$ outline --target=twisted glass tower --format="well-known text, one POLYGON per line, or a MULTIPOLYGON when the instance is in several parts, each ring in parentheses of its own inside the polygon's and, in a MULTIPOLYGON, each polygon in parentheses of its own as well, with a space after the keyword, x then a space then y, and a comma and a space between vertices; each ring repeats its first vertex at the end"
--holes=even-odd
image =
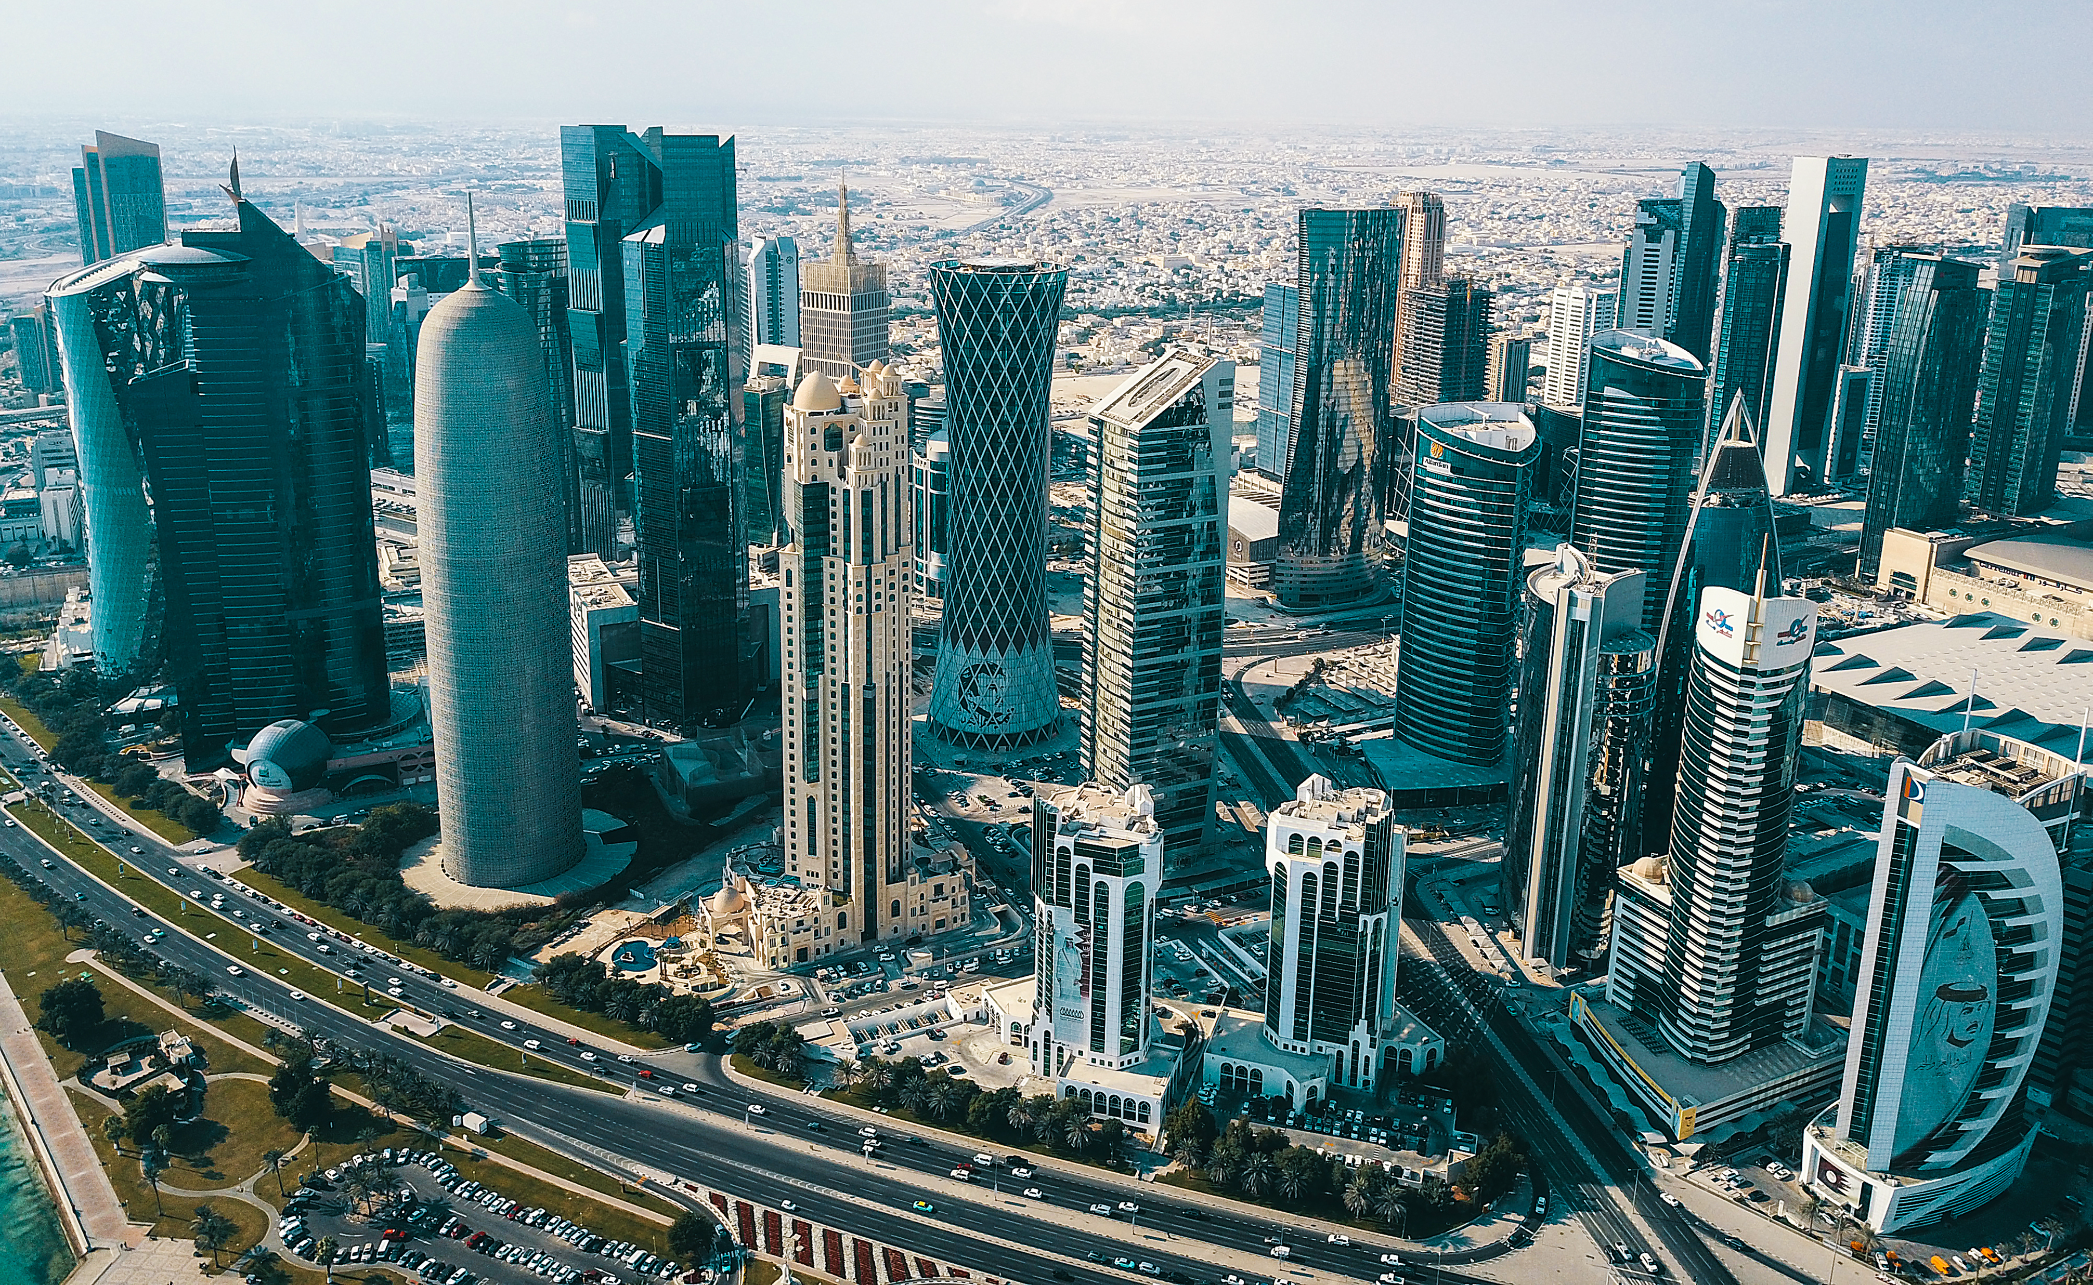
POLYGON ((1458 403, 1422 408, 1418 413, 1416 474, 1410 506, 1409 539, 1402 596, 1404 626, 1396 688, 1395 736, 1407 745, 1443 759, 1483 766, 1501 766, 1508 751, 1508 718, 1531 466, 1541 453, 1540 436, 1517 404, 1458 403))
POLYGON ((1053 733, 1060 711, 1049 633, 1045 580, 1050 433, 1048 395, 1059 312, 1068 271, 1020 258, 985 258, 934 264, 930 284, 944 352, 950 468, 949 567, 929 720, 949 741, 970 747, 995 748, 1026 744, 1053 733))
MULTIPOLYGON (((1700 361, 1678 344, 1617 330, 1598 333, 1592 339, 1581 430, 1571 541, 1601 575, 1635 570, 1660 579, 1673 564, 1683 541, 1703 412, 1705 377, 1700 361)), ((1656 594, 1644 602, 1644 630, 1656 634, 1663 604, 1656 594)))

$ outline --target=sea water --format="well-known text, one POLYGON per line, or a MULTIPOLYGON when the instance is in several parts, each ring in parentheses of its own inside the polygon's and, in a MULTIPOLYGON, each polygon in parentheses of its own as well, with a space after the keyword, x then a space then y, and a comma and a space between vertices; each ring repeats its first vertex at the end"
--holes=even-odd
POLYGON ((8 1097, 0 1092, 0 1247, 0 1285, 56 1285, 75 1265, 50 1193, 46 1188, 8 1097))

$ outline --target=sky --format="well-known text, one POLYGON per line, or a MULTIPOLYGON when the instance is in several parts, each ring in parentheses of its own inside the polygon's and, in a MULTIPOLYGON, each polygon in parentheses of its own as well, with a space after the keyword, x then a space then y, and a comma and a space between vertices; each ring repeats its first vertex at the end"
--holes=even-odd
POLYGON ((2084 0, 1728 0, 1722 3, 1544 0, 800 0, 566 3, 558 0, 363 0, 323 7, 245 0, 186 5, 126 0, 0 0, 0 27, 10 51, 0 85, 0 114, 262 122, 334 117, 436 120, 643 120, 712 128, 909 120, 1020 127, 1199 122, 1252 126, 1584 128, 1626 126, 1935 131, 2074 140, 2093 135, 2093 99, 2083 76, 2091 16, 2084 0))

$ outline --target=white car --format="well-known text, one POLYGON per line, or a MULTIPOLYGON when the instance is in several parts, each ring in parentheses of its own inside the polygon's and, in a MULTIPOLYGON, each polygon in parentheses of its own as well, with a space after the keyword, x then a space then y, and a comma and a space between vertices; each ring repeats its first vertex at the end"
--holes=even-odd
POLYGON ((244 975, 244 970, 236 965, 230 965, 226 970, 229 975, 236 977, 244 975))
POLYGON ((1402 1262, 1399 1256, 1393 1253, 1385 1253, 1380 1255, 1378 1261, 1383 1265, 1400 1267, 1402 1262))
POLYGON ((594 1063, 597 1059, 595 1053, 591 1051, 583 1051, 580 1055, 581 1060, 594 1063))
POLYGON ((964 1181, 971 1181, 972 1176, 971 1171, 965 1168, 955 1168, 950 1171, 949 1176, 955 1180, 964 1181))
POLYGON ((635 1059, 630 1055, 621 1054, 617 1056, 617 1061, 621 1063, 630 1063, 635 1059))
POLYGON ((797 1206, 795 1202, 790 1199, 782 1199, 779 1203, 779 1207, 782 1211, 789 1212, 793 1212, 797 1210, 797 1206))
POLYGON ((541 1044, 539 1040, 535 1039, 526 1039, 523 1043, 523 1047, 529 1050, 535 1051, 541 1048, 541 1044))
POLYGON ((1014 1178, 1023 1179, 1029 1178, 1033 1176, 1033 1171, 1030 1167, 1022 1166, 1016 1166, 1011 1168, 1010 1173, 1014 1178))
POLYGON ((289 997, 295 1001, 305 1001, 308 997, 304 992, 295 989, 289 992, 289 997))
POLYGON ((691 1082, 685 1082, 681 1087, 684 1092, 689 1093, 698 1093, 702 1091, 698 1084, 691 1082))
POLYGON ((511 1020, 503 1020, 500 1024, 501 1029, 509 1031, 513 1031, 517 1029, 515 1022, 511 1020))
POLYGON ((762 1116, 766 1114, 766 1109, 761 1103, 752 1103, 746 1108, 749 1114, 757 1116, 762 1116))
POLYGON ((1659 1192, 1659 1198, 1668 1205, 1674 1207, 1679 1207, 1681 1203, 1677 1197, 1668 1192, 1659 1192))
POLYGON ((1093 1214, 1110 1217, 1112 1211, 1111 1206, 1104 1203, 1096 1203, 1089 1206, 1089 1212, 1093 1214))
POLYGON ((1025 1198, 1037 1200, 1043 1200, 1043 1192, 1039 1187, 1027 1187, 1022 1193, 1025 1198))
POLYGON ((1328 1244, 1349 1247, 1351 1242, 1348 1235, 1332 1233, 1327 1236, 1326 1240, 1328 1244))

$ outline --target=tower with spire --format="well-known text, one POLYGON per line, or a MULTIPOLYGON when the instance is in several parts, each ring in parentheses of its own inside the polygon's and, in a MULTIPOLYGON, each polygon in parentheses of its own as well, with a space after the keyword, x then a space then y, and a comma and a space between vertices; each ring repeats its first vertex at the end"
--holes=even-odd
POLYGON ((852 242, 847 184, 839 182, 837 232, 832 254, 828 260, 809 260, 801 264, 800 336, 803 370, 819 370, 837 381, 889 355, 889 299, 885 264, 859 261, 852 242))

